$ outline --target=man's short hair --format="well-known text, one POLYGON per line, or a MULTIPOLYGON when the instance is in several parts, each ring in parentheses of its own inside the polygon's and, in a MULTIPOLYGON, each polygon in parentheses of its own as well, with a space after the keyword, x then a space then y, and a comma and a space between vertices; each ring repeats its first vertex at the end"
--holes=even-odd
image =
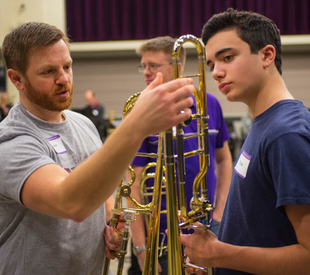
POLYGON ((62 39, 67 45, 69 49, 69 39, 61 30, 54 26, 45 23, 39 22, 30 22, 22 25, 16 28, 9 33, 4 39, 2 47, 2 54, 4 58, 5 64, 7 69, 13 69, 18 71, 24 75, 28 67, 29 57, 34 50, 50 45, 59 41, 62 39))
MULTIPOLYGON (((172 60, 172 56, 174 44, 177 39, 175 39, 169 36, 161 36, 145 41, 141 46, 136 49, 136 53, 140 56, 142 56, 145 52, 154 51, 163 51, 167 56, 171 56, 171 62, 172 60)), ((180 51, 179 58, 180 63, 184 66, 185 66, 186 54, 184 47, 182 47, 180 51)))

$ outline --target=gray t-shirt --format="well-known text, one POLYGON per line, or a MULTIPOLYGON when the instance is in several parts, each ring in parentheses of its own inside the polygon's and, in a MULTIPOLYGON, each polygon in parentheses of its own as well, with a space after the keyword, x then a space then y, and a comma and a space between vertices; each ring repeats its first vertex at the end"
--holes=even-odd
POLYGON ((67 120, 61 123, 49 123, 31 115, 19 101, 11 110, 8 116, 0 125, 0 274, 51 275, 101 274, 104 257, 104 248, 103 231, 106 224, 105 208, 104 204, 83 222, 79 223, 70 220, 44 215, 26 208, 22 203, 20 198, 23 185, 25 181, 36 169, 47 164, 56 163, 70 173, 73 169, 101 147, 101 142, 97 130, 88 118, 68 110, 63 112, 67 120))

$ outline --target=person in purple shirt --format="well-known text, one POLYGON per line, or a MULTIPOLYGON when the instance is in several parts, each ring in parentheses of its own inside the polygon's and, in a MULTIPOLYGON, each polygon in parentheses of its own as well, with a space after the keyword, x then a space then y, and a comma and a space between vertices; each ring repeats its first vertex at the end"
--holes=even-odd
MULTIPOLYGON (((217 233, 225 204, 232 172, 232 160, 228 145, 229 133, 225 123, 221 107, 216 98, 211 94, 207 93, 207 107, 209 118, 209 136, 210 158, 210 166, 207 173, 207 185, 209 199, 214 206, 212 230, 217 233)), ((168 36, 164 37, 159 37, 149 40, 143 44, 137 49, 137 53, 141 58, 141 63, 138 67, 139 72, 143 73, 147 86, 155 79, 157 72, 162 72, 164 83, 173 79, 172 52, 175 40, 168 36)), ((145 227, 144 217, 140 214, 135 222, 131 224, 131 228, 133 244, 132 251, 132 264, 128 271, 128 275, 138 274, 142 274, 145 257, 146 232, 145 227)), ((193 183, 196 176, 199 172, 199 156, 185 158, 187 203, 188 211, 192 195, 193 183)), ((148 163, 156 161, 156 159, 138 156, 133 160, 132 165, 136 174, 136 180, 132 187, 132 196, 139 202, 141 202, 141 196, 139 186, 142 170, 148 163)), ((138 152, 157 153, 158 140, 157 137, 148 137, 143 142, 138 152)), ((167 274, 168 270, 167 254, 165 250, 163 254, 159 259, 159 265, 158 270, 162 275, 167 274)), ((186 152, 194 150, 198 148, 198 139, 191 138, 184 140, 184 151, 186 152)), ((167 227, 166 215, 161 215, 160 222, 160 241, 166 243, 167 237, 164 232, 167 227)), ((197 132, 197 121, 193 120, 189 125, 183 127, 184 132, 184 136, 197 132)), ((179 58, 180 62, 180 73, 184 69, 186 54, 185 49, 182 47, 179 58)), ((161 210, 166 210, 166 196, 162 195, 161 210)), ((196 113, 196 102, 194 101, 192 108, 192 113, 196 113)), ((146 184, 153 187, 153 179, 149 179, 146 184)), ((155 171, 152 167, 148 172, 155 171)), ((126 180, 130 180, 129 173, 126 180)))

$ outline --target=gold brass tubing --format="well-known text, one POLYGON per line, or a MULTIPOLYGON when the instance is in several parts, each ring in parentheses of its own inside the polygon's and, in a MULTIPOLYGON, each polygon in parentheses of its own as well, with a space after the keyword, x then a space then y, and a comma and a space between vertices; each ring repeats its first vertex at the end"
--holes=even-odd
POLYGON ((147 153, 137 152, 136 156, 144 157, 157 158, 158 155, 155 153, 147 153))
MULTIPOLYGON (((205 76, 205 67, 206 63, 205 56, 205 49, 203 44, 193 35, 184 35, 175 42, 172 57, 174 79, 181 77, 199 77, 199 89, 195 89, 193 95, 196 102, 196 114, 192 115, 192 120, 195 116, 197 120, 197 127, 198 149, 194 152, 185 153, 183 157, 189 157, 198 154, 199 158, 200 171, 198 175, 196 175, 193 185, 193 197, 191 201, 191 211, 184 217, 183 211, 181 211, 182 217, 186 224, 190 225, 194 220, 204 220, 207 216, 209 217, 209 211, 212 211, 212 204, 211 208, 205 209, 208 205, 207 194, 206 175, 209 165, 209 148, 208 125, 206 85, 205 76), (184 42, 192 42, 196 47, 198 54, 198 58, 199 74, 188 76, 180 76, 179 61, 179 54, 184 42), (199 194, 201 191, 201 198, 199 198, 199 194), (199 214, 207 212, 208 214, 199 214)), ((187 195, 179 185, 180 193, 179 197, 187 195)), ((169 257, 168 262, 168 267, 172 264, 176 266, 169 257)), ((167 189, 171 179, 167 177, 167 189)), ((180 200, 180 204, 184 204, 184 198, 180 200)), ((168 256, 173 253, 169 253, 170 248, 168 245, 168 256)), ((169 273, 173 274, 172 270, 169 269, 169 273)), ((185 205, 180 205, 181 210, 185 205)), ((209 274, 213 274, 212 269, 211 269, 209 274)), ((167 240, 171 239, 172 233, 167 240)), ((167 197, 170 197, 167 190, 167 197)), ((176 243, 173 248, 177 247, 176 243)), ((169 216, 169 210, 167 211, 169 216)), ((176 240, 178 239, 174 238, 172 239, 176 240)), ((169 226, 168 231, 169 233, 169 226)))
POLYGON ((141 93, 142 92, 139 92, 129 97, 123 109, 123 117, 126 117, 127 115, 132 109, 136 103, 136 102, 138 98, 141 93))
POLYGON ((175 165, 173 153, 173 146, 172 129, 166 130, 165 139, 165 157, 166 179, 166 189, 167 197, 166 195, 167 209, 167 216, 168 238, 168 274, 180 275, 184 274, 183 263, 183 258, 180 240, 180 235, 178 223, 178 214, 177 191, 175 182, 175 165))
MULTIPOLYGON (((189 41, 195 44, 198 53, 199 77, 199 90, 194 91, 194 95, 196 102, 197 108, 197 112, 199 112, 199 116, 197 119, 198 143, 198 148, 203 148, 208 150, 208 141, 205 137, 206 134, 208 139, 208 125, 206 118, 207 118, 206 90, 205 73, 205 51, 204 47, 197 38, 190 35, 182 37, 181 41, 183 42, 189 41), (203 131, 206 129, 207 131, 203 131)), ((207 191, 205 176, 208 168, 208 163, 207 159, 209 155, 209 152, 205 152, 199 155, 200 167, 200 173, 196 177, 194 181, 193 188, 193 198, 196 204, 198 203, 199 189, 199 184, 202 191, 202 195, 203 199, 206 195, 207 191)))
POLYGON ((193 138, 198 137, 200 136, 197 134, 191 134, 189 135, 184 136, 184 140, 193 138))
POLYGON ((131 179, 128 184, 130 186, 132 186, 135 181, 136 177, 134 170, 130 165, 128 168, 128 172, 129 171, 131 175, 131 179))
POLYGON ((184 153, 184 155, 186 158, 189 157, 197 155, 200 155, 202 151, 203 150, 192 150, 192 151, 184 153))
POLYGON ((179 78, 184 78, 195 77, 199 77, 202 75, 200 74, 192 74, 194 75, 189 75, 179 76, 179 78))
MULTIPOLYGON (((206 95, 205 70, 205 49, 201 42, 195 37, 191 35, 186 35, 179 38, 175 43, 172 55, 173 71, 173 75, 175 79, 181 77, 199 77, 199 88, 194 91, 193 95, 195 99, 197 109, 196 113, 191 115, 191 119, 197 119, 197 133, 184 137, 183 130, 183 124, 177 125, 177 132, 176 136, 172 136, 172 128, 158 135, 154 134, 153 136, 158 137, 158 153, 137 153, 137 156, 144 157, 148 157, 156 159, 156 169, 155 173, 147 173, 147 167, 144 171, 141 180, 141 184, 145 185, 145 181, 150 178, 154 178, 154 185, 152 202, 143 205, 139 203, 130 196, 131 187, 134 181, 135 175, 132 173, 132 179, 127 186, 121 183, 119 194, 125 197, 137 208, 137 212, 151 213, 148 225, 148 232, 146 256, 142 275, 157 273, 158 260, 159 228, 161 208, 162 184, 164 184, 166 188, 168 239, 168 274, 182 275, 185 273, 180 236, 180 228, 194 226, 193 223, 204 220, 209 225, 203 228, 210 228, 209 222, 212 214, 213 206, 208 202, 207 195, 206 175, 210 162, 209 150, 208 121, 206 95), (179 55, 183 43, 192 42, 196 47, 198 54, 199 73, 194 75, 180 76, 179 55), (185 158, 194 156, 199 155, 199 173, 195 178, 193 185, 193 197, 191 201, 191 211, 187 214, 185 184, 185 158), (184 152, 183 141, 190 138, 197 138, 198 142, 198 149, 188 152, 184 152), (178 164, 179 194, 179 202, 177 195, 177 188, 175 163, 176 159, 178 164), (182 222, 179 224, 178 208, 180 210, 182 222), (174 154, 174 139, 176 139, 176 154, 174 154)), ((135 105, 140 93, 136 93, 128 99, 123 110, 123 118, 127 115, 135 105)), ((140 186, 140 192, 148 196, 148 188, 140 186)), ((214 274, 212 269, 208 269, 210 275, 214 274)), ((200 270, 203 268, 196 267, 200 270)))
POLYGON ((208 134, 206 134, 208 130, 209 129, 206 129, 204 135, 204 139, 202 139, 202 143, 205 149, 204 153, 199 156, 200 160, 201 171, 200 172, 196 177, 194 181, 193 187, 193 191, 194 201, 197 205, 198 201, 199 189, 199 183, 200 185, 202 198, 207 198, 207 189, 206 185, 205 176, 207 172, 209 166, 210 160, 208 148, 208 143, 207 145, 205 139, 208 138, 208 134))
POLYGON ((152 275, 152 271, 154 267, 155 274, 158 274, 158 256, 159 234, 160 217, 161 205, 162 179, 163 175, 163 161, 161 153, 163 149, 163 133, 160 133, 158 141, 158 147, 159 157, 157 158, 156 169, 154 181, 154 190, 152 200, 153 209, 151 217, 150 217, 148 233, 146 253, 143 271, 143 275, 147 274, 152 275))
POLYGON ((136 211, 127 209, 125 209, 124 211, 125 227, 122 236, 122 241, 120 246, 120 250, 118 253, 118 262, 117 275, 122 275, 124 264, 125 256, 127 253, 127 247, 129 238, 130 226, 131 222, 135 221, 136 219, 136 211))
MULTIPOLYGON (((109 271, 110 263, 110 258, 109 260, 106 256, 102 274, 104 275, 108 275, 109 271)), ((110 224, 110 226, 114 228, 115 229, 117 225, 118 221, 120 215, 114 214, 113 212, 112 218, 110 224)), ((121 200, 122 196, 121 197, 120 192, 117 192, 117 194, 114 203, 114 209, 119 209, 120 207, 121 200)))
POLYGON ((152 204, 150 203, 146 205, 144 205, 139 203, 134 199, 130 196, 126 198, 128 199, 127 200, 136 207, 143 210, 147 210, 151 208, 152 206, 152 204))
MULTIPOLYGON (((149 196, 153 196, 156 191, 154 185, 152 186, 154 187, 147 187, 146 183, 146 179, 147 180, 151 178, 155 179, 157 175, 156 176, 156 172, 154 173, 147 173, 147 170, 151 167, 153 167, 157 165, 156 162, 151 162, 153 163, 149 163, 143 168, 141 176, 140 188, 140 192, 143 206, 144 205, 151 205, 151 203, 149 201, 149 196), (147 190, 151 190, 153 192, 147 192, 147 190)), ((162 176, 162 180, 163 184, 160 186, 162 187, 161 191, 161 195, 165 194, 166 196, 166 192, 163 192, 165 177, 162 176)), ((149 222, 149 216, 147 215, 144 217, 146 228, 148 228, 149 222)), ((161 210, 161 214, 163 213, 161 210)))
POLYGON ((187 219, 187 207, 185 183, 185 166, 184 147, 183 132, 183 128, 182 124, 178 124, 177 127, 176 149, 177 151, 177 163, 179 191, 179 209, 183 218, 183 219, 187 219))

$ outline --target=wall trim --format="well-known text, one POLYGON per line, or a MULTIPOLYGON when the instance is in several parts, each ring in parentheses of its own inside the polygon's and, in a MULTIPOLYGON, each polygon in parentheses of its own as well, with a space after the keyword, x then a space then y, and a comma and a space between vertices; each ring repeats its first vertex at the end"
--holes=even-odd
MULTIPOLYGON (((71 42, 70 47, 71 53, 73 57, 81 58, 114 57, 129 57, 136 56, 135 49, 147 40, 123 40, 121 41, 109 41, 87 42, 71 42)), ((283 52, 310 52, 310 35, 283 35, 281 37, 283 52)), ((194 53, 195 51, 193 43, 185 43, 184 46, 187 50, 188 54, 194 53)))

